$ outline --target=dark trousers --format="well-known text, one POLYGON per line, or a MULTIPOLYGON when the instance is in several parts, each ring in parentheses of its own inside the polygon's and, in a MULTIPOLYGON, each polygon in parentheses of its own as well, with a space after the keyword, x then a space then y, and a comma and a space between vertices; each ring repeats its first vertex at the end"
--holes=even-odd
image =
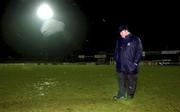
POLYGON ((127 93, 127 95, 133 97, 135 93, 137 84, 137 74, 132 74, 128 75, 130 74, 118 73, 118 85, 119 87, 118 96, 122 97, 120 96, 126 96, 126 91, 127 93))

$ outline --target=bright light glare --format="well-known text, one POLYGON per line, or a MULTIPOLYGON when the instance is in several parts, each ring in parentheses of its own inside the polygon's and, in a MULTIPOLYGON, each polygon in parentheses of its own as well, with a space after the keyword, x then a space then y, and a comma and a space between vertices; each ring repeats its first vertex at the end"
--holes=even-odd
POLYGON ((53 12, 49 5, 45 3, 43 4, 39 7, 37 11, 37 15, 42 19, 49 19, 53 17, 53 12))

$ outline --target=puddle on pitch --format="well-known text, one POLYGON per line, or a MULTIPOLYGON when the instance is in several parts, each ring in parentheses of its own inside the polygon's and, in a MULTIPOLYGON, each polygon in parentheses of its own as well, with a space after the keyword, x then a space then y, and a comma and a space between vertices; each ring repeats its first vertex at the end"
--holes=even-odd
POLYGON ((48 94, 48 90, 51 88, 56 86, 58 82, 56 79, 48 78, 44 78, 46 79, 43 79, 34 83, 33 86, 34 89, 37 95, 42 96, 47 95, 48 94))

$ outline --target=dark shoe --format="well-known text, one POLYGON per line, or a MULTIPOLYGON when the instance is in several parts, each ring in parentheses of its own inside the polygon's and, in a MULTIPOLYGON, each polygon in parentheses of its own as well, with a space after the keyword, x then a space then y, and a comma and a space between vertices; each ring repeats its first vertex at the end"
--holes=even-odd
POLYGON ((130 100, 134 98, 134 96, 132 95, 128 95, 127 98, 127 100, 130 100))
POLYGON ((120 98, 119 96, 113 96, 113 100, 116 100, 120 98))
POLYGON ((124 96, 113 96, 113 100, 122 100, 127 98, 124 96))

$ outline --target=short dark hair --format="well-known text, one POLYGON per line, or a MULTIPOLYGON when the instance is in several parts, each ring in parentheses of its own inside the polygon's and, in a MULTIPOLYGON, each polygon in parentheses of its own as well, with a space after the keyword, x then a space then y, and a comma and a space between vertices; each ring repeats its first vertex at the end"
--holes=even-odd
POLYGON ((118 31, 120 32, 124 30, 128 30, 129 32, 128 26, 126 25, 122 25, 118 27, 118 31))

